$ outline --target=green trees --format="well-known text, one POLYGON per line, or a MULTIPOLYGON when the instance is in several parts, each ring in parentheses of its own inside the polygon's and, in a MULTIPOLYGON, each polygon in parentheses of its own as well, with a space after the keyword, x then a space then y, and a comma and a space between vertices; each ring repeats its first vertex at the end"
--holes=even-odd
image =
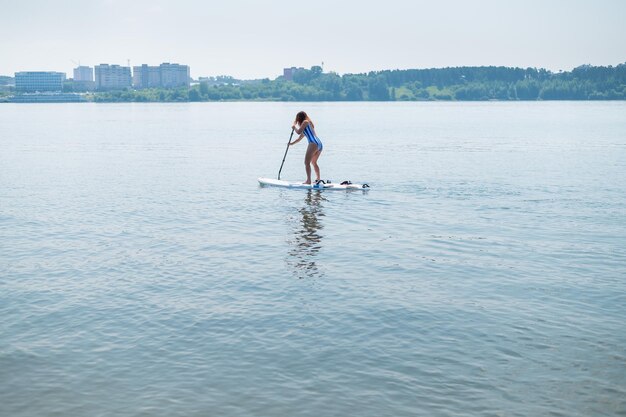
POLYGON ((201 97, 200 93, 198 89, 190 89, 189 92, 189 101, 194 102, 201 101, 201 97))
POLYGON ((293 75, 293 81, 299 84, 307 84, 318 78, 322 75, 322 68, 318 66, 313 66, 310 70, 302 69, 295 71, 293 75))
POLYGON ((386 81, 384 76, 379 75, 368 78, 368 94, 367 96, 370 101, 387 101, 390 99, 390 95, 389 88, 386 81))
POLYGON ((380 71, 363 74, 346 74, 341 76, 335 73, 323 73, 322 68, 317 66, 294 72, 293 81, 288 81, 283 78, 243 81, 226 76, 208 78, 188 89, 171 90, 159 89, 135 90, 96 93, 93 99, 97 101, 220 101, 243 100, 274 101, 375 101, 401 100, 406 101, 431 100, 626 100, 626 65, 622 64, 615 67, 603 67, 581 66, 570 72, 553 73, 544 69, 495 67, 464 67, 433 69, 380 71))
POLYGON ((522 100, 535 100, 539 97, 539 93, 541 89, 541 84, 539 81, 532 79, 525 79, 514 83, 513 87, 515 90, 515 95, 517 99, 522 100))

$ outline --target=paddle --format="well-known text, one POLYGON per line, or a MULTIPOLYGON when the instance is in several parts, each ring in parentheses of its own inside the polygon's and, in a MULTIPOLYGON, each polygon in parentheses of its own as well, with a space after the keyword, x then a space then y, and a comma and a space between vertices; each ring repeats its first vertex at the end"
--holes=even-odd
POLYGON ((294 132, 295 129, 293 127, 292 130, 287 146, 282 162, 279 171, 278 176, 278 180, 280 180, 280 174, 282 170, 289 147, 291 143, 291 139, 292 139, 294 132))

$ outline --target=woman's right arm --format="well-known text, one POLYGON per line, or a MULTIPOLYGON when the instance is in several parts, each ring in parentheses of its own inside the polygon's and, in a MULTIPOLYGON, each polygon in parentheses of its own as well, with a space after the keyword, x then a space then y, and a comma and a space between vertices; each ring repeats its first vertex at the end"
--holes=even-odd
POLYGON ((300 128, 296 128, 296 121, 292 126, 292 127, 297 134, 301 135, 308 124, 309 123, 308 120, 304 120, 300 126, 298 127, 300 128))

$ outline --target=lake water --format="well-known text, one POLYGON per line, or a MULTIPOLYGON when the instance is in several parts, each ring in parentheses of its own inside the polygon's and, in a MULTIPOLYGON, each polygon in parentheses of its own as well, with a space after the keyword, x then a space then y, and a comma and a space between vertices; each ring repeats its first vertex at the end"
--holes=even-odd
MULTIPOLYGON (((626 415, 626 103, 531 102, 527 103, 257 103, 0 105, 0 416, 32 416, 611 416, 626 415), (276 177, 296 112, 302 108, 310 114, 326 147, 320 161, 323 179, 370 183, 369 192, 326 192, 258 187, 257 176, 276 177)), ((282 178, 303 180, 305 141, 289 149, 282 178)))

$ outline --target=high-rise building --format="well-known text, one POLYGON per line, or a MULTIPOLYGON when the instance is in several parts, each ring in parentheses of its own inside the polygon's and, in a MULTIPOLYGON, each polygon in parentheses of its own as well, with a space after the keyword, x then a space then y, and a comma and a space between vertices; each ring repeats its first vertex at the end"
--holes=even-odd
POLYGON ((293 76, 296 72, 300 70, 304 70, 304 68, 300 67, 293 67, 289 68, 284 68, 283 73, 284 80, 291 81, 293 80, 293 76))
POLYGON ((63 88, 63 83, 66 77, 65 73, 41 71, 32 71, 28 72, 15 72, 15 87, 17 92, 60 92, 63 88))
POLYGON ((94 80, 93 68, 92 68, 88 66, 77 66, 79 67, 73 69, 73 75, 74 81, 88 81, 93 82, 94 80))
POLYGON ((125 67, 117 65, 101 64, 95 66, 95 79, 96 89, 101 90, 106 90, 123 89, 131 87, 131 72, 130 67, 125 67))
POLYGON ((152 88, 159 87, 164 88, 189 87, 190 83, 190 71, 189 66, 177 64, 163 63, 159 66, 150 66, 145 64, 133 67, 133 86, 136 88, 152 88))
POLYGON ((181 65, 174 63, 162 63, 159 68, 160 68, 161 78, 161 83, 162 87, 166 88, 177 87, 189 87, 190 83, 190 70, 189 66, 185 65, 181 65))
POLYGON ((133 66, 133 87, 138 88, 156 88, 161 87, 161 78, 160 71, 159 67, 155 66, 150 66, 143 64, 142 66, 133 66))

